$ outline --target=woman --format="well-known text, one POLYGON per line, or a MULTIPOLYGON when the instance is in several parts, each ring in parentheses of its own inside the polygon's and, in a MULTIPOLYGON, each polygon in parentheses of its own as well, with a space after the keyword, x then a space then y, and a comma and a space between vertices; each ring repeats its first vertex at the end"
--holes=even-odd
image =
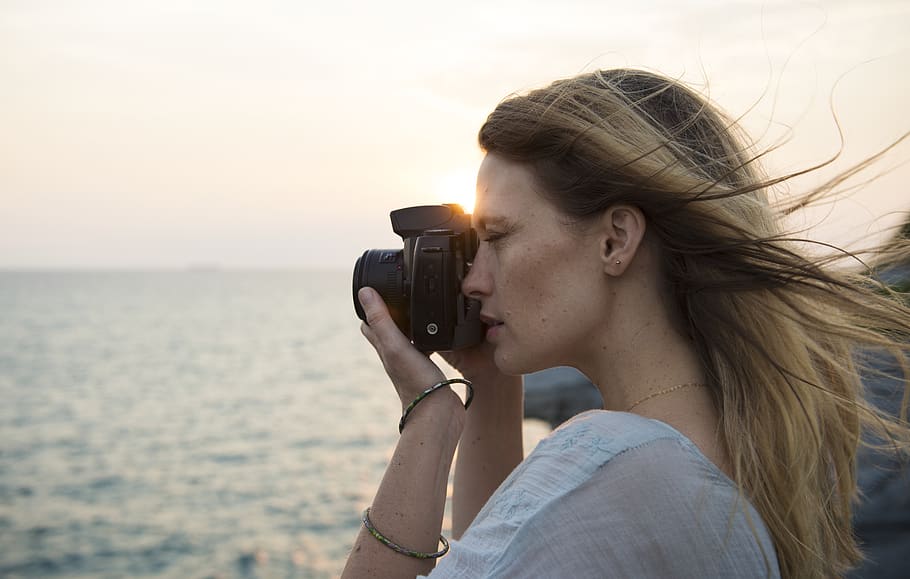
POLYGON ((420 394, 446 378, 398 332, 378 294, 366 287, 359 293, 369 322, 362 327, 398 391, 405 413, 401 438, 346 565, 345 576, 411 577, 431 572, 437 551, 450 465, 460 440, 453 498, 453 543, 432 577, 735 577, 827 577, 843 573, 859 556, 850 529, 850 503, 855 489, 854 458, 863 423, 875 425, 897 445, 906 445, 906 429, 881 420, 862 400, 857 364, 850 353, 858 346, 884 348, 905 362, 895 335, 910 335, 909 309, 842 270, 830 270, 800 255, 794 243, 783 235, 765 193, 776 182, 763 177, 732 123, 699 96, 677 82, 643 71, 613 70, 578 76, 500 103, 478 135, 486 156, 480 168, 473 224, 482 242, 461 290, 481 302, 487 334, 482 346, 445 355, 477 390, 470 412, 447 386, 420 394), (577 367, 599 387, 606 411, 587 412, 564 424, 522 461, 521 436, 522 400, 520 375, 559 365, 577 367))

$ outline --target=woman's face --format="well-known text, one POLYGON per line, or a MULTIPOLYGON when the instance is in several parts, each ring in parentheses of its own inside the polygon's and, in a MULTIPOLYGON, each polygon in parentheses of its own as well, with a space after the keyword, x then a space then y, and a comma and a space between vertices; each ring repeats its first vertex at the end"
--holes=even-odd
POLYGON ((463 293, 482 301, 481 315, 489 328, 485 338, 495 346, 495 361, 500 370, 508 374, 527 373, 558 365, 577 365, 577 358, 600 342, 595 337, 605 320, 605 278, 596 237, 569 228, 565 216, 539 194, 532 173, 525 166, 488 154, 479 169, 475 208, 472 220, 480 239, 480 245, 471 269, 463 284, 463 293))

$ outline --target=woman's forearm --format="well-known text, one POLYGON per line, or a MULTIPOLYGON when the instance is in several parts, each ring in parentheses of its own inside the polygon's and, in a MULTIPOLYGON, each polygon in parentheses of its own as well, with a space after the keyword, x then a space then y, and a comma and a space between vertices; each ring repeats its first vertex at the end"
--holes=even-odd
POLYGON ((501 483, 523 459, 522 436, 523 406, 522 377, 500 376, 498 382, 475 384, 475 399, 468 413, 458 452, 454 481, 453 504, 453 538, 460 538, 487 500, 501 483))
MULTIPOLYGON (((440 548, 438 543, 444 511, 448 478, 455 449, 464 425, 465 415, 460 399, 449 388, 434 393, 421 402, 410 415, 401 437, 372 504, 369 517, 376 529, 393 542, 412 550, 424 552, 435 552, 440 548)), ((364 529, 360 530, 342 576, 347 578, 374 577, 392 578, 405 577, 412 578, 419 574, 427 574, 433 567, 436 561, 417 559, 398 553, 381 543, 364 529)))

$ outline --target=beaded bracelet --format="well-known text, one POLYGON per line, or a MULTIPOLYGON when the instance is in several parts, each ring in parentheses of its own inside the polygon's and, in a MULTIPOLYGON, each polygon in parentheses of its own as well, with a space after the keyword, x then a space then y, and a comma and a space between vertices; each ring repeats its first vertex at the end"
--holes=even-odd
POLYGON ((471 381, 461 378, 452 378, 438 383, 426 389, 413 400, 406 408, 403 413, 399 423, 399 433, 402 433, 406 420, 409 415, 418 404, 431 393, 441 388, 454 383, 461 383, 466 385, 466 399, 464 405, 466 411, 472 402, 474 393, 471 381))
POLYGON ((429 553, 410 550, 403 547, 393 542, 381 534, 372 524, 369 518, 369 514, 370 508, 368 507, 363 511, 361 519, 364 526, 371 535, 385 545, 398 553, 411 557, 419 559, 433 559, 441 557, 447 553, 449 549, 449 544, 444 536, 440 534, 439 541, 444 545, 440 551, 429 553))

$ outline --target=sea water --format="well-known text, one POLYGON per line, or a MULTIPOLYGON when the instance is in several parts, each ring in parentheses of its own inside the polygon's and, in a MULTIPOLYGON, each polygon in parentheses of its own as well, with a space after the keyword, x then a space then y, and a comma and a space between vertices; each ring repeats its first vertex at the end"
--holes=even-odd
POLYGON ((177 271, 167 272, 0 272, 0 577, 337 577, 360 525, 359 513, 371 500, 396 442, 400 404, 375 354, 361 335, 353 310, 350 272, 281 272, 177 271))

